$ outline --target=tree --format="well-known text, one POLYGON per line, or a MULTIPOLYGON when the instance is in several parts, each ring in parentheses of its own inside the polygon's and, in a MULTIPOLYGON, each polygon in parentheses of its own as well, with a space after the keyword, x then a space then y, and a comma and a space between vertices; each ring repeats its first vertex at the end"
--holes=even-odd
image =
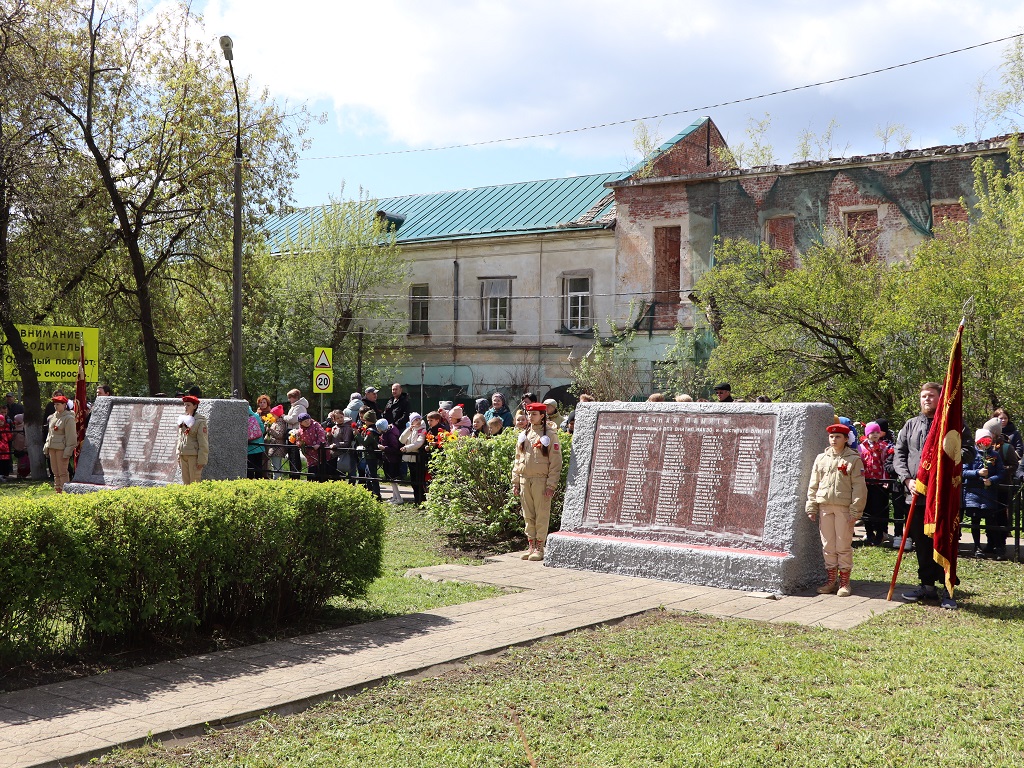
MULTIPOLYGON (((312 212, 309 221, 290 236, 279 259, 286 261, 284 289, 293 307, 301 307, 299 322, 309 325, 311 333, 306 342, 310 355, 315 345, 334 349, 334 368, 343 371, 341 380, 349 384, 380 383, 385 375, 392 376, 401 354, 400 340, 404 332, 405 310, 400 299, 407 294, 408 265, 401 257, 395 226, 379 210, 378 202, 361 192, 356 199, 331 198, 330 203, 312 212)), ((302 381, 309 376, 309 369, 301 373, 302 381)))
POLYGON ((602 339, 598 334, 591 349, 579 360, 574 362, 570 371, 570 389, 575 395, 589 394, 599 401, 611 401, 616 400, 629 401, 643 394, 644 380, 633 345, 636 333, 634 328, 616 334, 611 327, 614 335, 608 339, 602 339))
POLYGON ((767 142, 767 138, 771 123, 771 115, 766 112, 762 121, 752 117, 748 117, 747 126, 745 133, 748 140, 725 147, 718 147, 713 150, 719 160, 739 168, 745 168, 770 165, 777 163, 773 145, 767 142))
POLYGON ((632 174, 632 178, 637 179, 647 178, 653 175, 656 157, 655 153, 662 144, 662 138, 660 134, 660 122, 652 128, 643 120, 637 120, 634 126, 633 135, 633 147, 640 159, 637 163, 627 161, 627 169, 638 168, 632 174))
MULTIPOLYGON (((837 156, 835 132, 840 127, 837 118, 832 118, 824 130, 819 134, 814 133, 811 129, 810 125, 799 134, 797 146, 793 156, 795 161, 807 161, 811 160, 824 161, 837 156)), ((844 157, 850 146, 848 141, 842 150, 838 155, 844 157)))
POLYGON ((40 21, 39 15, 27 0, 22 0, 0 9, 0 332, 16 363, 23 390, 27 446, 34 478, 44 477, 40 434, 42 393, 32 356, 15 326, 20 323, 39 324, 64 318, 82 298, 83 284, 91 270, 105 258, 115 242, 96 223, 102 220, 94 187, 79 154, 65 143, 66 120, 41 97, 41 89, 55 73, 37 65, 35 54, 51 32, 40 21))
MULTIPOLYGON (((231 157, 235 132, 235 100, 225 69, 212 42, 194 39, 199 20, 184 2, 172 2, 145 18, 135 0, 98 9, 95 0, 84 5, 49 9, 48 25, 64 29, 64 35, 37 49, 38 66, 61 73, 42 93, 75 127, 77 148, 90 160, 108 202, 118 246, 109 265, 94 277, 102 283, 103 300, 131 328, 138 328, 149 394, 161 391, 161 356, 204 359, 221 339, 203 339, 197 344, 182 344, 167 330, 181 319, 175 305, 182 295, 208 298, 216 307, 228 307, 217 294, 226 280, 197 280, 204 273, 230 273, 231 157)), ((290 114, 273 104, 266 93, 254 96, 244 80, 240 85, 246 168, 247 224, 253 225, 288 197, 296 159, 295 136, 305 130, 305 112, 290 114)))
POLYGON ((864 259, 851 239, 831 234, 803 255, 800 267, 789 269, 790 254, 743 241, 725 241, 716 251, 716 267, 700 278, 694 292, 703 306, 712 306, 722 325, 708 367, 709 377, 729 380, 739 391, 766 394, 773 399, 830 402, 859 413, 891 413, 897 402, 896 394, 885 382, 884 360, 875 327, 886 314, 881 308, 889 306, 889 268, 882 262, 864 259))

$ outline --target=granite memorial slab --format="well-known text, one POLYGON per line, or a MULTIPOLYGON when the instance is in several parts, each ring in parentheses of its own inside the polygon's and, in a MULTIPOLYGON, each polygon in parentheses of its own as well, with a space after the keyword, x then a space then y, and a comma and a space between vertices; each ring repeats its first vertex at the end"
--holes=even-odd
MULTIPOLYGON (((182 482, 175 450, 178 435, 178 418, 185 413, 180 399, 157 398, 101 397, 95 400, 73 481, 64 487, 67 492, 82 492, 131 486, 159 486, 182 482)), ((209 458, 202 479, 219 480, 246 477, 248 405, 244 400, 201 400, 199 411, 208 420, 209 458)))
POLYGON ((814 457, 828 446, 824 427, 833 422, 833 409, 829 404, 748 403, 582 403, 578 405, 561 531, 548 536, 544 565, 602 571, 738 589, 790 593, 819 583, 824 568, 817 526, 806 518, 803 505, 814 457))

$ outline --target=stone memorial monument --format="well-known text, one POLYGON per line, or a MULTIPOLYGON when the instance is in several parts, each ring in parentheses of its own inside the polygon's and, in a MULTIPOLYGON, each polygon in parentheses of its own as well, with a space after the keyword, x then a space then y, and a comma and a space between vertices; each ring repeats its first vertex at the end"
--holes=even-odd
MULTIPOLYGON (((185 413, 180 399, 161 398, 101 397, 95 400, 73 481, 65 486, 65 492, 79 493, 129 486, 161 486, 182 481, 175 452, 178 430, 178 418, 185 413)), ((208 419, 209 459, 203 473, 203 479, 218 480, 242 478, 246 477, 248 405, 244 400, 201 400, 199 412, 208 419)))
POLYGON ((738 589, 790 593, 819 583, 824 569, 818 526, 807 519, 803 506, 814 457, 828 446, 824 427, 833 422, 833 408, 829 404, 749 403, 581 403, 577 408, 568 481, 560 532, 548 535, 545 565, 616 573, 738 589))

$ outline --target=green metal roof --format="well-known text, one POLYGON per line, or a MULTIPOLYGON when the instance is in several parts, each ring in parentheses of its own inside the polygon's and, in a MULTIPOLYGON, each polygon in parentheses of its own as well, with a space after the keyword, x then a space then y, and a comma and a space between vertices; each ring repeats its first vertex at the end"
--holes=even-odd
MULTIPOLYGON (((393 219, 404 217, 398 228, 398 242, 405 243, 531 233, 583 228, 592 229, 608 227, 614 220, 614 196, 604 183, 620 179, 624 174, 610 173, 526 182, 427 194, 387 198, 378 201, 377 208, 393 219)), ((268 223, 270 247, 275 251, 301 226, 320 216, 322 206, 298 209, 291 214, 275 218, 268 223)))

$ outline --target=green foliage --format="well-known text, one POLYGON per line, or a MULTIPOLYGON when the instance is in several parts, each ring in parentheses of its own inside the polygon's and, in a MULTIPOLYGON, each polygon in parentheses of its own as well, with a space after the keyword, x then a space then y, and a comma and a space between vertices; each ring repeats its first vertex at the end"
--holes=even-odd
POLYGON ((772 119, 770 114, 766 112, 763 119, 759 120, 753 117, 748 118, 745 132, 747 140, 743 142, 737 142, 727 147, 718 147, 713 150, 716 156, 720 161, 740 168, 745 168, 770 165, 777 163, 773 145, 767 141, 772 119))
MULTIPOLYGON (((463 438, 445 443, 444 449, 432 456, 430 466, 432 477, 426 508, 444 531, 454 536, 464 545, 492 545, 521 539, 523 535, 522 513, 519 501, 512 493, 511 479, 512 465, 519 432, 513 429, 506 429, 493 438, 463 438)), ((557 489, 552 499, 551 530, 559 529, 571 448, 571 435, 559 433, 563 459, 562 475, 557 489)))
POLYGON ((671 400, 673 394, 688 394, 696 400, 700 397, 708 397, 714 384, 707 370, 707 363, 714 346, 714 339, 710 329, 699 325, 689 329, 679 325, 673 332, 673 344, 668 349, 656 369, 657 379, 653 386, 666 394, 666 398, 671 400))
POLYGON ((843 411, 861 414, 890 413, 899 399, 896 389, 886 383, 888 348, 877 340, 885 335, 876 332, 874 327, 890 318, 888 290, 889 267, 882 262, 862 259, 851 240, 836 238, 828 244, 816 244, 803 256, 800 267, 789 269, 789 255, 742 241, 727 241, 716 250, 716 268, 702 276, 695 291, 716 323, 720 323, 719 344, 711 355, 707 372, 712 378, 729 380, 739 395, 766 394, 774 400, 831 402, 843 411))
POLYGON ((346 484, 327 484, 237 481, 16 499, 5 504, 0 520, 0 662, 39 657, 85 645, 97 647, 106 641, 150 635, 182 636, 213 624, 272 627, 281 619, 311 614, 334 596, 359 597, 380 574, 385 523, 383 507, 365 491, 346 484))
POLYGON ((598 401, 631 400, 643 393, 643 377, 634 347, 636 329, 628 329, 608 339, 597 337, 591 349, 579 360, 573 363, 570 373, 571 382, 570 391, 577 395, 590 394, 598 401))

